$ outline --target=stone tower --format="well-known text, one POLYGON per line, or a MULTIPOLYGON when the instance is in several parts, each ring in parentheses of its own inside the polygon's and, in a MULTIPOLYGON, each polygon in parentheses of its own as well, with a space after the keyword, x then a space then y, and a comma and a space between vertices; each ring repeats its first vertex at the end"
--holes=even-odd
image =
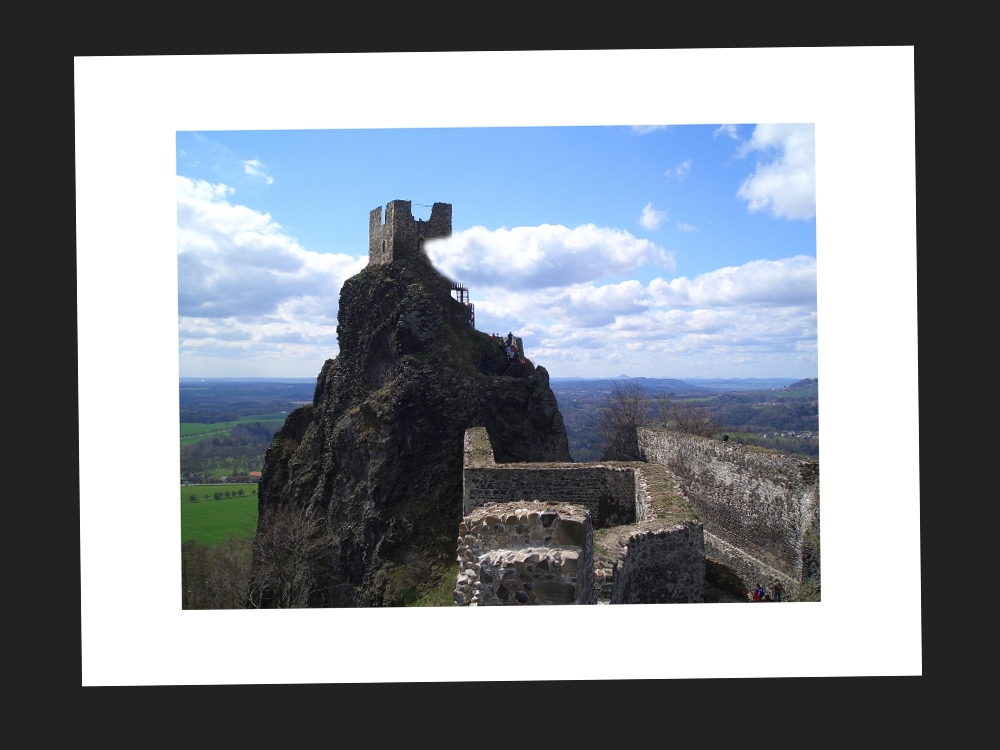
POLYGON ((428 221, 416 220, 412 216, 411 201, 403 200, 389 201, 385 208, 385 220, 383 224, 381 206, 370 212, 369 229, 369 265, 390 263, 396 259, 403 259, 423 250, 423 245, 426 240, 450 236, 452 229, 452 205, 445 203, 434 203, 428 221))

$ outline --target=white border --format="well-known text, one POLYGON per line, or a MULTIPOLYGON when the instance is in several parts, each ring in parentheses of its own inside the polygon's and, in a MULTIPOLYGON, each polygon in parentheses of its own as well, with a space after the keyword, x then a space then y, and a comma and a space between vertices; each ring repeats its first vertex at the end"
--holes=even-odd
POLYGON ((75 60, 81 497, 81 594, 83 685, 118 685, 905 675, 921 674, 913 47, 91 58, 75 60), (730 605, 534 608, 185 612, 180 609, 177 488, 177 357, 175 133, 179 130, 574 124, 747 123, 767 121, 816 123, 819 353, 821 379, 823 602, 766 608, 730 605), (109 496, 109 484, 154 486, 159 476, 164 486, 141 498, 109 496), (127 425, 111 421, 122 409, 132 415, 127 425), (878 432, 888 429, 907 440, 885 440, 878 432), (136 414, 145 426, 133 434, 136 414))

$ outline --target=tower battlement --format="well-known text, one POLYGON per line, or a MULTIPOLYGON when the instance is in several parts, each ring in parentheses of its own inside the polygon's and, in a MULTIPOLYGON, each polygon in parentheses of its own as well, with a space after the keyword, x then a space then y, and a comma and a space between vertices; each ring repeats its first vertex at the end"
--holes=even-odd
POLYGON ((452 205, 438 202, 433 204, 429 220, 415 220, 412 214, 412 202, 407 200, 393 200, 386 204, 384 222, 381 206, 370 212, 369 231, 369 264, 383 264, 407 257, 423 251, 423 245, 426 240, 450 236, 452 231, 452 205))

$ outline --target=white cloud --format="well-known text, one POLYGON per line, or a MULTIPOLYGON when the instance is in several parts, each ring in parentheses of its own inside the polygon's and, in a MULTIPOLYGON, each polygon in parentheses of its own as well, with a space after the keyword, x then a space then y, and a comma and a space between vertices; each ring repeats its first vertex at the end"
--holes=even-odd
POLYGON ((260 177, 264 179, 267 184, 273 184, 273 178, 263 172, 264 166, 259 160, 252 159, 250 160, 241 160, 240 162, 244 167, 246 174, 260 177))
POLYGON ((692 168, 693 159, 687 159, 687 160, 667 170, 664 174, 668 177, 676 177, 678 180, 683 181, 692 168))
POLYGON ((657 305, 667 307, 709 307, 815 305, 816 295, 816 259, 806 256, 797 257, 775 261, 759 260, 736 267, 727 267, 698 276, 693 281, 683 276, 668 282, 661 279, 654 279, 649 285, 649 291, 657 305))
POLYGON ((748 141, 741 146, 739 155, 744 156, 754 150, 774 155, 773 161, 757 164, 755 172, 747 177, 738 190, 737 196, 747 201, 750 212, 766 210, 774 216, 792 219, 810 219, 815 217, 815 153, 814 126, 810 124, 758 124, 748 141))
POLYGON ((545 225, 492 230, 478 226, 427 243, 426 249, 435 266, 449 277, 479 288, 499 288, 510 291, 568 286, 632 272, 644 264, 666 269, 675 268, 674 256, 648 240, 637 238, 626 231, 587 224, 571 229, 561 225, 545 225))
POLYGON ((720 126, 713 131, 713 137, 717 137, 718 135, 723 134, 733 139, 738 139, 739 138, 736 124, 725 124, 720 126))
POLYGON ((602 376, 616 375, 599 369, 602 362, 618 361, 634 375, 669 376, 682 354, 687 368, 703 367, 708 374, 739 372, 766 363, 786 372, 799 372, 803 367, 816 368, 816 259, 799 256, 775 261, 759 260, 737 267, 720 269, 691 279, 683 277, 669 281, 658 277, 645 286, 638 279, 609 284, 581 283, 562 289, 533 290, 473 289, 478 328, 488 331, 515 331, 524 338, 527 356, 558 373, 602 376))
MULTIPOLYGON (((433 263, 449 277, 469 284, 476 307, 477 326, 481 331, 514 332, 523 337, 528 356, 554 373, 609 376, 608 363, 633 375, 680 376, 672 364, 684 360, 688 375, 701 366, 708 373, 740 374, 742 368, 767 368, 792 373, 814 371, 816 359, 816 259, 802 256, 773 261, 761 260, 688 278, 602 282, 609 277, 627 278, 641 267, 675 268, 672 254, 623 230, 584 225, 571 230, 558 224, 490 231, 480 226, 426 244, 433 263)), ((365 266, 367 258, 306 251, 270 216, 234 202, 232 187, 177 177, 180 338, 181 372, 203 374, 225 362, 249 374, 311 372, 337 353, 336 320, 339 291, 344 281, 365 266)))
POLYGON ((632 131, 642 135, 661 130, 667 129, 669 125, 641 125, 639 126, 632 126, 632 131))
POLYGON ((336 331, 339 290, 344 281, 365 266, 367 258, 307 251, 285 234, 271 216, 228 201, 233 188, 177 176, 178 293, 181 355, 248 357, 251 352, 273 352, 293 359, 307 357, 319 363, 336 353, 336 331))
POLYGON ((656 230, 661 224, 661 223, 669 218, 668 211, 653 210, 653 205, 650 201, 643 209, 640 216, 639 222, 641 226, 648 230, 656 230))
POLYGON ((697 231, 697 227, 683 222, 677 223, 677 228, 679 231, 686 232, 697 231))

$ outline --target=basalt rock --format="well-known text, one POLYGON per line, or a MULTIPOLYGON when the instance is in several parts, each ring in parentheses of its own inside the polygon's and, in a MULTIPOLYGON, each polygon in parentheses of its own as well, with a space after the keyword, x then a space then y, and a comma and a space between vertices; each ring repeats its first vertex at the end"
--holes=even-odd
MULTIPOLYGON (((566 432, 546 370, 527 359, 515 377, 503 376, 506 360, 495 339, 470 327, 470 307, 451 296, 452 282, 436 271, 422 249, 424 238, 450 234, 450 206, 436 203, 429 222, 413 221, 406 200, 389 203, 384 226, 380 208, 372 212, 369 266, 342 285, 338 323, 339 355, 323 364, 312 403, 291 413, 268 449, 259 489, 259 517, 278 508, 318 508, 326 519, 324 555, 313 567, 306 606, 398 606, 440 583, 453 566, 458 526, 462 519, 463 439, 467 427, 486 426, 497 462, 571 461, 566 432)), ((266 587, 258 592, 258 606, 276 606, 266 587)), ((262 563, 258 554, 253 565, 258 572, 262 563)))

